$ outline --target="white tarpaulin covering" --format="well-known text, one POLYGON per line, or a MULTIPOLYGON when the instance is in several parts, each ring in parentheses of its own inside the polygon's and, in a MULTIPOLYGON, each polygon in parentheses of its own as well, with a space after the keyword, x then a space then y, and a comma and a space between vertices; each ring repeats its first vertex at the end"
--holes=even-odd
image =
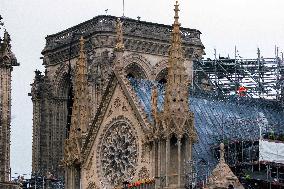
POLYGON ((259 143, 259 157, 260 161, 266 161, 270 162, 283 163, 284 165, 284 143, 280 142, 273 142, 264 140, 260 140, 259 143))

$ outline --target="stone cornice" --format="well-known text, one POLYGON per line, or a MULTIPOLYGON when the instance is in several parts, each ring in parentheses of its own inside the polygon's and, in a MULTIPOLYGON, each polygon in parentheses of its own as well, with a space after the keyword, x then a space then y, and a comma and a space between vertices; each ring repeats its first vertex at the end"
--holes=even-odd
MULTIPOLYGON (((90 35, 94 33, 115 33, 115 24, 118 17, 112 16, 101 15, 95 17, 92 19, 60 32, 46 37, 46 45, 43 54, 46 50, 50 50, 65 44, 69 44, 71 39, 78 40, 80 36, 78 35, 73 36, 74 34, 78 34, 86 36, 90 35)), ((121 18, 123 25, 123 32, 125 36, 130 36, 146 38, 153 40, 159 40, 164 41, 164 40, 168 41, 170 39, 171 35, 172 26, 142 21, 137 20, 129 18, 121 18)), ((181 28, 181 32, 182 38, 184 42, 189 43, 200 41, 200 36, 201 32, 195 29, 181 28)))
MULTIPOLYGON (((155 41, 146 40, 141 38, 133 38, 125 37, 125 50, 130 52, 150 54, 162 56, 168 57, 168 51, 170 44, 165 42, 155 41)), ((78 55, 78 44, 71 44, 71 56, 69 50, 70 47, 66 46, 49 53, 45 54, 44 61, 44 65, 49 66, 59 64, 70 59, 76 58, 78 55)), ((108 48, 113 49, 115 46, 115 36, 112 34, 97 34, 91 37, 87 42, 86 49, 87 53, 94 49, 103 48, 108 48)), ((183 46, 185 54, 185 58, 188 59, 192 57, 201 57, 203 53, 203 46, 194 44, 184 44, 183 46)))
MULTIPOLYGON (((78 55, 78 44, 79 38, 82 34, 86 40, 87 38, 86 47, 87 52, 97 48, 115 48, 115 25, 117 17, 111 16, 98 16, 90 20, 53 35, 47 36, 46 39, 46 45, 42 53, 44 56, 44 65, 53 65, 73 58, 78 55), (70 45, 71 47, 71 57, 70 54, 70 45)), ((167 56, 168 52, 169 44, 171 37, 172 26, 134 20, 135 19, 123 18, 122 17, 125 48, 126 51, 139 52, 158 55, 167 56)), ((203 52, 204 47, 200 39, 201 32, 195 29, 181 28, 181 32, 186 58, 190 58, 194 52, 194 49, 198 49, 203 52)))

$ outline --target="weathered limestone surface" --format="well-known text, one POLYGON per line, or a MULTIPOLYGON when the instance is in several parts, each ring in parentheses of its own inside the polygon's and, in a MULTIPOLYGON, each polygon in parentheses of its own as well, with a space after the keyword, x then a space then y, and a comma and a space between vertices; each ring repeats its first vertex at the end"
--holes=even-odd
POLYGON ((94 128, 94 124, 92 131, 87 139, 89 140, 84 149, 86 160, 82 167, 83 179, 83 186, 87 187, 95 183, 98 187, 102 188, 105 187, 110 188, 118 184, 120 184, 125 180, 129 180, 136 177, 144 171, 148 176, 152 175, 150 166, 150 157, 144 143, 146 134, 145 128, 141 124, 140 120, 136 116, 136 112, 138 111, 127 95, 129 95, 128 91, 122 88, 121 84, 115 77, 112 84, 115 85, 113 93, 109 96, 108 107, 102 112, 105 116, 97 120, 98 128, 94 128))
POLYGON ((21 189, 20 185, 14 183, 8 182, 0 182, 0 189, 21 189))
MULTIPOLYGON (((121 184, 123 179, 167 176, 168 187, 175 187, 184 183, 181 173, 181 166, 184 158, 188 158, 185 154, 190 152, 190 144, 191 138, 181 134, 192 129, 192 115, 186 123, 189 127, 185 126, 178 137, 170 138, 176 134, 171 133, 166 137, 153 132, 153 127, 162 126, 158 120, 155 126, 147 120, 145 113, 140 106, 127 77, 140 78, 159 81, 165 80, 168 72, 169 58, 168 51, 173 42, 171 39, 172 27, 164 25, 134 20, 127 18, 121 18, 122 25, 116 22, 117 18, 112 16, 98 16, 93 19, 53 35, 46 36, 46 46, 42 52, 46 72, 43 74, 37 71, 31 94, 34 107, 33 138, 33 172, 39 172, 43 173, 50 172, 59 177, 65 175, 66 183, 69 189, 78 188, 78 178, 81 178, 83 188, 111 188, 117 184, 121 184), (87 86, 89 94, 90 118, 90 124, 86 126, 86 133, 82 132, 82 124, 72 120, 74 108, 72 105, 81 94, 77 93, 72 94, 70 86, 78 87, 76 63, 80 60, 82 47, 77 41, 83 35, 85 42, 83 46, 86 62, 86 70, 87 86), (78 133, 71 136, 68 129, 76 128, 73 133, 78 133), (169 156, 171 149, 176 151, 173 156, 169 156), (112 156, 119 156, 118 160, 114 161, 112 156), (75 132, 79 127, 81 132, 75 132), (182 145, 187 141, 187 145, 182 145)), ((183 73, 189 83, 192 76, 192 60, 202 57, 204 48, 200 39, 200 31, 193 29, 179 28, 180 41, 179 51, 183 52, 182 64, 184 65, 183 73)), ((191 114, 186 110, 187 114, 191 114)))
MULTIPOLYGON (((10 168, 10 144, 11 110, 11 73, 13 69, 13 66, 17 66, 19 65, 14 54, 12 53, 11 48, 10 40, 10 35, 5 31, 3 40, 0 36, 0 182, 5 182, 9 182, 10 168)), ((2 186, 0 183, 0 187, 2 186)))
POLYGON ((237 177, 234 174, 228 165, 229 164, 226 164, 224 156, 224 145, 222 142, 220 145, 220 161, 217 165, 215 169, 213 170, 211 175, 208 180, 209 180, 206 187, 203 189, 224 189, 231 188, 240 189, 244 189, 244 188, 237 177))
MULTIPOLYGON (((43 75, 37 72, 32 88, 31 94, 34 105, 34 119, 33 126, 34 130, 33 149, 33 171, 49 171, 62 174, 62 167, 60 167, 60 161, 63 156, 63 146, 66 136, 67 114, 67 104, 70 82, 68 78, 70 73, 72 82, 74 73, 73 69, 78 56, 79 48, 78 38, 82 35, 86 41, 85 46, 88 68, 88 86, 90 93, 90 103, 92 106, 91 115, 94 116, 98 108, 109 80, 110 74, 113 68, 114 57, 113 52, 116 40, 115 33, 115 25, 116 17, 110 16, 98 16, 93 19, 53 35, 46 36, 46 46, 42 52, 43 56, 43 63, 46 67, 46 71, 43 75), (71 64, 71 71, 69 71, 69 59, 71 64)), ((126 73, 137 78, 144 78, 152 80, 160 80, 165 78, 167 71, 168 50, 170 45, 170 38, 171 26, 163 25, 123 18, 124 45, 125 49, 123 56, 123 66, 126 73)), ((191 78, 192 66, 191 57, 201 57, 204 48, 200 39, 200 31, 193 29, 181 28, 185 58, 185 65, 191 78)))

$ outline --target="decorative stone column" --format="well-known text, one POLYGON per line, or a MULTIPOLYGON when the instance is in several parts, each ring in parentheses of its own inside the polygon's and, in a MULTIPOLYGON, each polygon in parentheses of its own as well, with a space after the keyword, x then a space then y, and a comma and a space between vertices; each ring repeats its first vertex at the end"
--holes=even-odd
POLYGON ((167 174, 169 174, 168 170, 169 172, 169 167, 170 153, 170 140, 168 136, 166 139, 166 187, 170 186, 169 185, 169 175, 167 174))
POLYGON ((179 137, 177 141, 178 147, 178 186, 181 186, 181 138, 179 137))
POLYGON ((188 160, 192 160, 192 148, 193 142, 191 138, 189 139, 188 152, 188 160))
POLYGON ((159 187, 161 187, 161 140, 159 140, 158 143, 158 171, 159 183, 159 187))

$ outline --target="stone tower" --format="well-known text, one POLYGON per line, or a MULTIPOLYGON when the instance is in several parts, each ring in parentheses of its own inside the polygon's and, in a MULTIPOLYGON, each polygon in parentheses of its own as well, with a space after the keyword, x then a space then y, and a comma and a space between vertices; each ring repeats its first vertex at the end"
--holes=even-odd
MULTIPOLYGON (((71 124, 72 111, 72 102, 70 102, 70 86, 75 84, 75 68, 80 52, 80 36, 83 36, 85 41, 84 46, 87 70, 87 87, 90 94, 90 118, 91 123, 96 119, 96 115, 106 94, 105 91, 114 71, 120 70, 125 73, 123 79, 129 78, 144 79, 160 82, 166 80, 167 75, 168 57, 168 51, 171 44, 170 40, 171 36, 172 26, 137 20, 124 17, 120 19, 123 24, 123 28, 116 22, 118 17, 101 15, 71 28, 46 37, 46 45, 42 52, 43 56, 43 64, 46 69, 45 73, 36 72, 36 76, 32 85, 32 89, 31 93, 33 104, 33 173, 41 172, 43 174, 50 172, 57 177, 64 177, 64 167, 61 162, 64 155, 64 147, 65 141, 68 136, 69 128, 71 124), (118 34, 123 32, 123 37, 118 34)), ((200 39, 201 32, 195 29, 184 28, 180 28, 185 61, 184 64, 187 69, 189 78, 192 78, 192 64, 191 57, 202 57, 204 47, 200 39)))
POLYGON ((18 66, 17 60, 11 50, 11 46, 10 41, 11 41, 10 36, 6 30, 2 40, 0 36, 0 182, 4 182, 9 181, 10 169, 10 134, 11 112, 11 73, 13 69, 13 66, 18 66))

